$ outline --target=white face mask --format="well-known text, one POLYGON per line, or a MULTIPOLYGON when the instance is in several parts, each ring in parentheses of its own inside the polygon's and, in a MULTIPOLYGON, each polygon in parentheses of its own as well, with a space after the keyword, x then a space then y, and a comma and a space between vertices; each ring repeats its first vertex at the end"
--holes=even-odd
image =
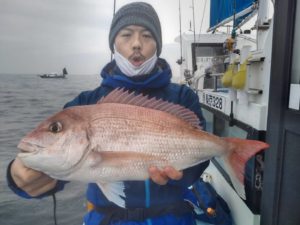
POLYGON ((135 66, 130 63, 130 61, 123 56, 114 48, 114 58, 118 67, 119 67, 122 72, 123 73, 129 77, 130 77, 147 74, 151 72, 153 69, 156 63, 158 57, 157 56, 155 51, 154 55, 142 64, 139 66, 135 66))

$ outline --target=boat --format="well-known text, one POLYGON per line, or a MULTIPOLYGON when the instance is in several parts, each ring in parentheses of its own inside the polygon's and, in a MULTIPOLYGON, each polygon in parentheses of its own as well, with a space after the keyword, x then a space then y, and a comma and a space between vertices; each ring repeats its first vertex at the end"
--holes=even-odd
POLYGON ((38 75, 39 77, 44 78, 66 78, 66 76, 68 73, 66 68, 63 68, 62 73, 63 74, 54 73, 42 74, 38 75))
POLYGON ((183 34, 175 39, 181 46, 181 56, 177 62, 180 66, 181 81, 192 88, 199 98, 203 113, 207 121, 207 131, 218 135, 260 140, 270 144, 270 148, 263 153, 258 154, 247 162, 245 184, 246 200, 242 199, 232 185, 225 164, 220 159, 213 159, 204 174, 205 178, 209 182, 228 204, 235 225, 273 225, 286 224, 293 225, 300 224, 299 208, 300 204, 300 180, 296 178, 300 171, 299 161, 300 157, 300 70, 297 58, 300 54, 299 36, 300 14, 300 6, 296 0, 286 1, 258 0, 210 0, 210 26, 206 33, 196 34, 183 34), (249 20, 255 20, 253 27, 247 28, 249 20))

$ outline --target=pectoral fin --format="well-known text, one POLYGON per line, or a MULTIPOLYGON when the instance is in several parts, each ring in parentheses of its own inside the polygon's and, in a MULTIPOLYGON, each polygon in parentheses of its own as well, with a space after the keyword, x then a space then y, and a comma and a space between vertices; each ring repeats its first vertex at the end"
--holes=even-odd
POLYGON ((123 208, 125 208, 125 201, 124 199, 126 196, 124 192, 125 187, 123 182, 104 183, 98 182, 97 184, 104 194, 108 200, 123 208))

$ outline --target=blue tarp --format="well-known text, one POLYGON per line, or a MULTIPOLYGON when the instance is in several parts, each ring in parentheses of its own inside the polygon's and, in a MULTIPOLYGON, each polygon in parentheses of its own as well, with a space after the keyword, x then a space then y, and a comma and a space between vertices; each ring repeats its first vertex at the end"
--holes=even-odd
MULTIPOLYGON (((233 16, 234 13, 238 13, 251 6, 255 2, 258 0, 211 0, 210 13, 210 28, 214 27, 225 19, 229 18, 229 17, 233 16), (234 8, 235 5, 235 10, 234 8)), ((235 26, 236 26, 248 15, 245 15, 235 21, 235 26)))

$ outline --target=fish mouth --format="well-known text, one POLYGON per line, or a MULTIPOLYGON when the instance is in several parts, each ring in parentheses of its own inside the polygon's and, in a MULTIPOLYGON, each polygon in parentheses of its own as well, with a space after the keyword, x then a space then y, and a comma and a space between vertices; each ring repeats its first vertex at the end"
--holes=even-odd
POLYGON ((21 141, 18 145, 17 147, 20 151, 20 153, 18 154, 22 155, 33 154, 39 151, 45 147, 38 145, 34 143, 27 142, 21 141))

